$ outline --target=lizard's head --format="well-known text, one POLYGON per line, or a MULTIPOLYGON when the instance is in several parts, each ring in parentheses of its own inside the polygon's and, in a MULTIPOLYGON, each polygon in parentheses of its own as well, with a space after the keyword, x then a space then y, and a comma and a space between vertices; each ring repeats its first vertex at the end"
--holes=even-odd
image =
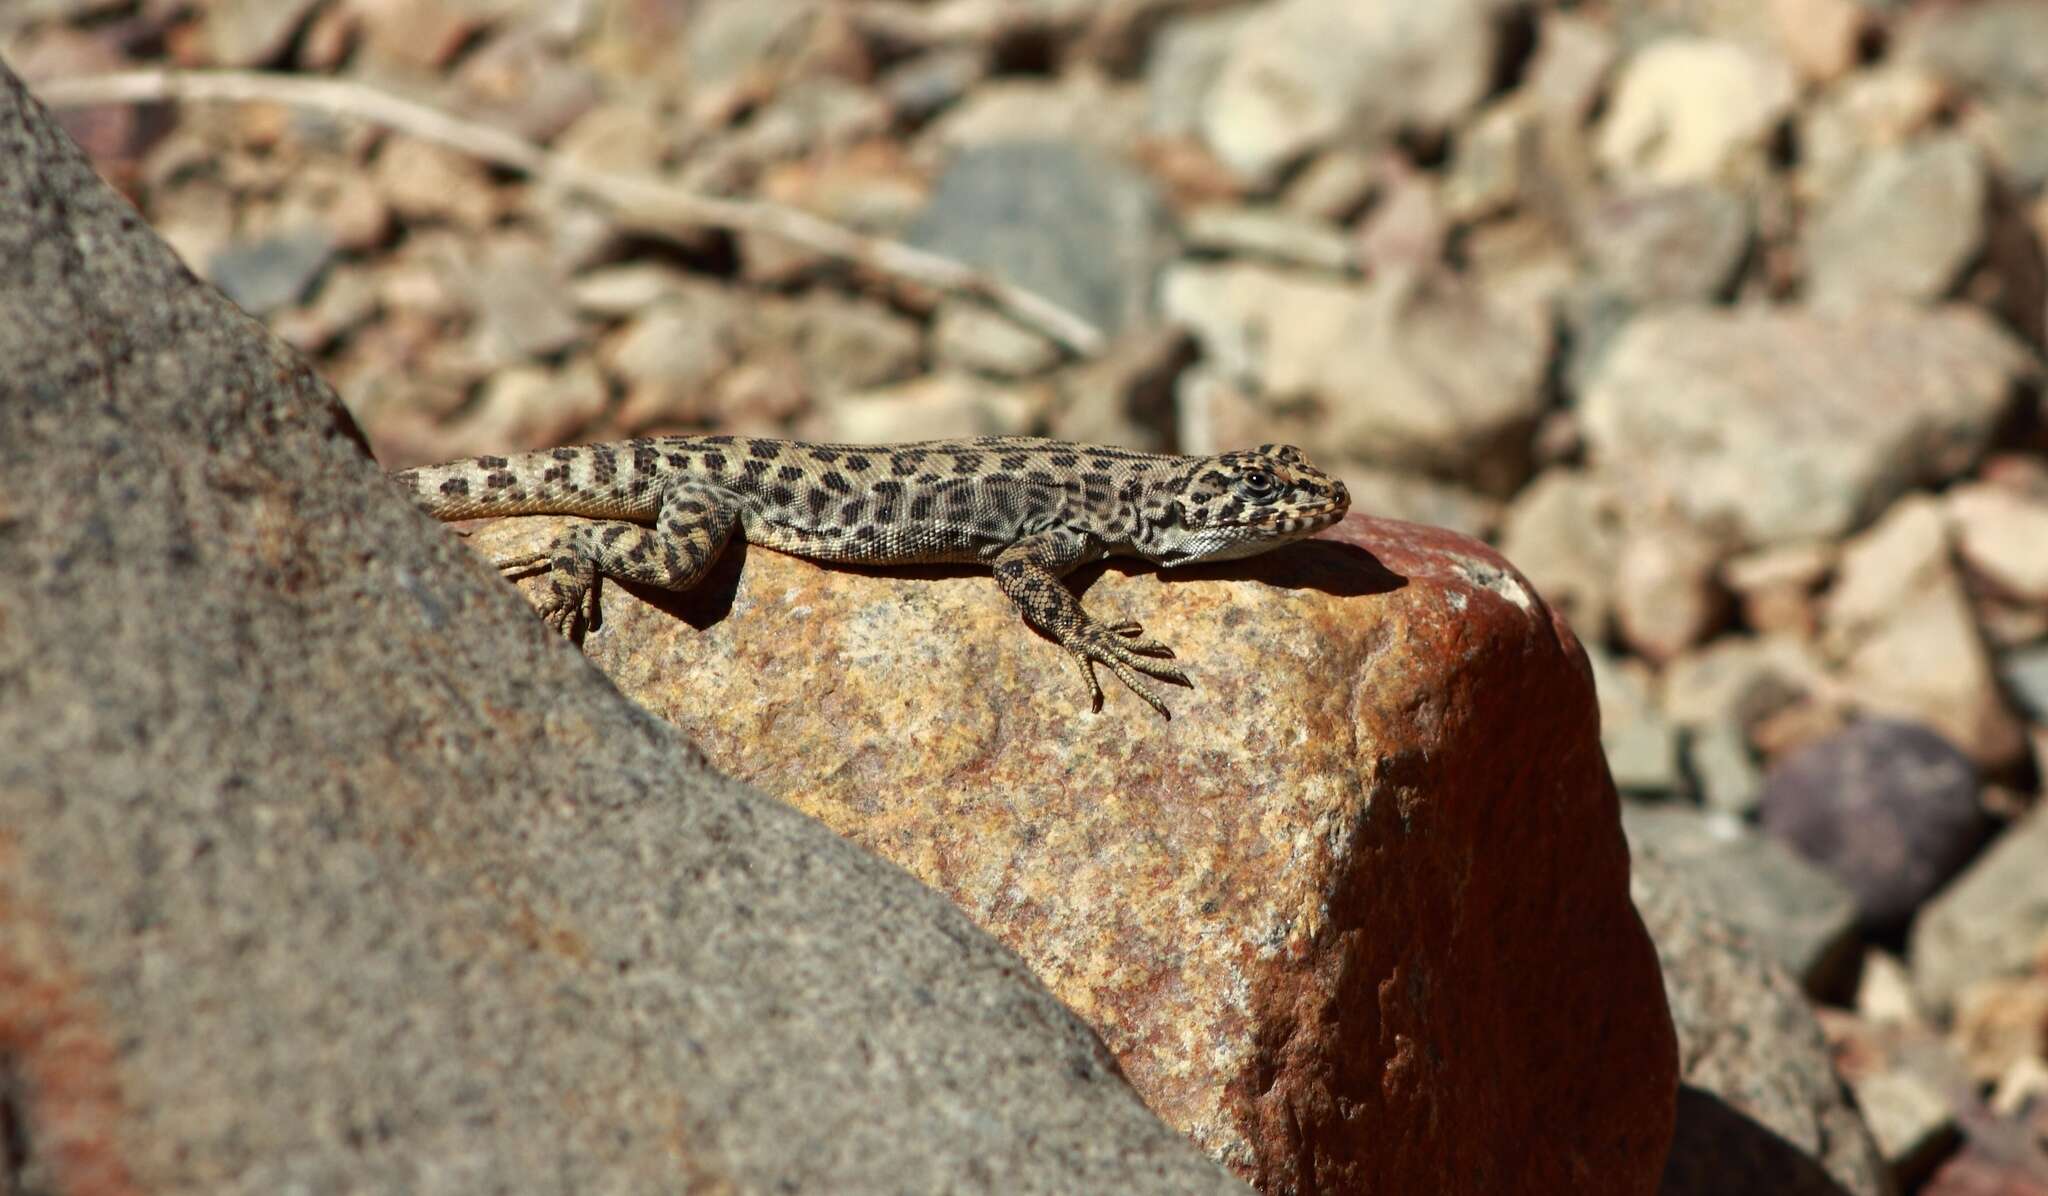
POLYGON ((1269 444, 1258 448, 1189 460, 1177 484, 1151 497, 1144 505, 1135 546, 1145 557, 1164 565, 1226 560, 1253 555, 1286 542, 1307 537, 1342 518, 1350 502, 1344 483, 1314 467, 1297 447, 1269 444))

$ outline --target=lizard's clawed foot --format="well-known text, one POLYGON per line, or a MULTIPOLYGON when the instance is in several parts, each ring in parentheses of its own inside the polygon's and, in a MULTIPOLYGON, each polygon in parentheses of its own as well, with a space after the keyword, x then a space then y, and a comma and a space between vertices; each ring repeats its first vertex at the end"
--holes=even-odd
POLYGON ((597 573, 594 564, 574 552, 564 551, 558 546, 548 550, 528 553, 494 561, 495 566, 508 580, 546 571, 549 594, 534 608, 543 623, 565 637, 574 640, 595 623, 598 611, 597 573))
POLYGON ((1191 687, 1192 683, 1181 669, 1156 658, 1173 656, 1171 650, 1162 643, 1144 634, 1138 622, 1126 620, 1110 626, 1088 622, 1068 638, 1064 645, 1075 658, 1091 695, 1091 709, 1100 711, 1104 698, 1092 665, 1099 662, 1110 669, 1128 687, 1162 715, 1170 719, 1171 711, 1143 674, 1191 687))

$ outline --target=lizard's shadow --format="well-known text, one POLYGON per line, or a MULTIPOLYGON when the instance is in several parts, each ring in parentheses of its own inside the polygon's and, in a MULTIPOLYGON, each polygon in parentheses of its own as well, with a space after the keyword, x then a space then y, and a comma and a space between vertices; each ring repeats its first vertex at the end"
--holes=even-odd
MULTIPOLYGON (((1254 581, 1287 589, 1315 589, 1341 598, 1387 593, 1408 585, 1407 578, 1386 568, 1371 552, 1355 545, 1326 540, 1306 540, 1238 560, 1165 569, 1134 557, 1113 557, 1081 567, 1065 579, 1077 596, 1082 598, 1106 570, 1113 568, 1124 574, 1156 573, 1168 582, 1197 579, 1254 581)), ((616 582, 644 602, 702 631, 730 615, 750 549, 743 537, 735 535, 699 584, 681 593, 629 582, 616 582)), ((988 566, 973 564, 869 566, 840 562, 816 562, 827 568, 862 575, 932 579, 990 576, 988 566)))

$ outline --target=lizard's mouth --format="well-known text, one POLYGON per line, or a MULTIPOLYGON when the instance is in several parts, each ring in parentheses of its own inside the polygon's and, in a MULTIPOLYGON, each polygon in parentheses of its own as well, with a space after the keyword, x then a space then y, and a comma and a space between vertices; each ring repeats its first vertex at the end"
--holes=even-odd
POLYGON ((1210 526, 1237 528, 1284 528, 1298 526, 1315 530, 1333 523, 1344 516, 1348 508, 1348 497, 1344 500, 1332 499, 1312 506, 1296 507, 1284 512, 1268 512, 1253 518, 1218 522, 1210 526))

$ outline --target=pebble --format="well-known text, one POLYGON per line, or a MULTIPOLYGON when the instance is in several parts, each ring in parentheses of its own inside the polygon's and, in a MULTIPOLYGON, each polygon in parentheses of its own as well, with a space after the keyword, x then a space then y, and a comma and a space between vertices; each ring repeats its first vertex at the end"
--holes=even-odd
POLYGON ((1768 772, 1760 799, 1760 826, 1842 881, 1855 896, 1861 923, 1880 932, 1899 927, 1970 858, 1991 828, 1979 800, 1980 781, 1971 760, 1931 729, 1914 723, 1875 719, 1858 722, 1779 761, 1768 772))
POLYGON ((1752 177, 1762 172, 1769 139, 1792 110, 1798 86, 1792 67, 1779 57, 1740 43, 1696 36, 1672 36, 1639 49, 1622 67, 1594 146, 1599 160, 1616 177, 1631 183, 1658 185, 1752 177))
POLYGON ((1948 135, 1872 153, 1832 201, 1807 220, 1804 245, 1808 261, 1807 296, 1816 305, 1855 306, 1888 299, 1919 301, 1942 297, 1955 286, 1964 267, 1983 250, 1987 184, 1978 151, 1960 136, 1948 135))
POLYGON ((1951 883, 1931 899, 1915 919, 1908 938, 1908 956, 1917 993, 1932 1016, 1945 1016, 1964 990, 1983 980, 2024 976, 2038 967, 2044 942, 2048 943, 2048 832, 2048 807, 2039 807, 2008 828, 1951 883))
POLYGON ((2005 596, 2026 603, 2048 603, 2048 495, 2035 494, 1992 483, 1971 483, 1957 486, 1946 495, 1946 511, 1959 554, 1967 566, 2005 596))
POLYGON ((208 259, 206 269, 209 279, 244 310, 259 316, 277 311, 303 300, 335 254, 332 234, 323 227, 302 227, 224 246, 208 259))

